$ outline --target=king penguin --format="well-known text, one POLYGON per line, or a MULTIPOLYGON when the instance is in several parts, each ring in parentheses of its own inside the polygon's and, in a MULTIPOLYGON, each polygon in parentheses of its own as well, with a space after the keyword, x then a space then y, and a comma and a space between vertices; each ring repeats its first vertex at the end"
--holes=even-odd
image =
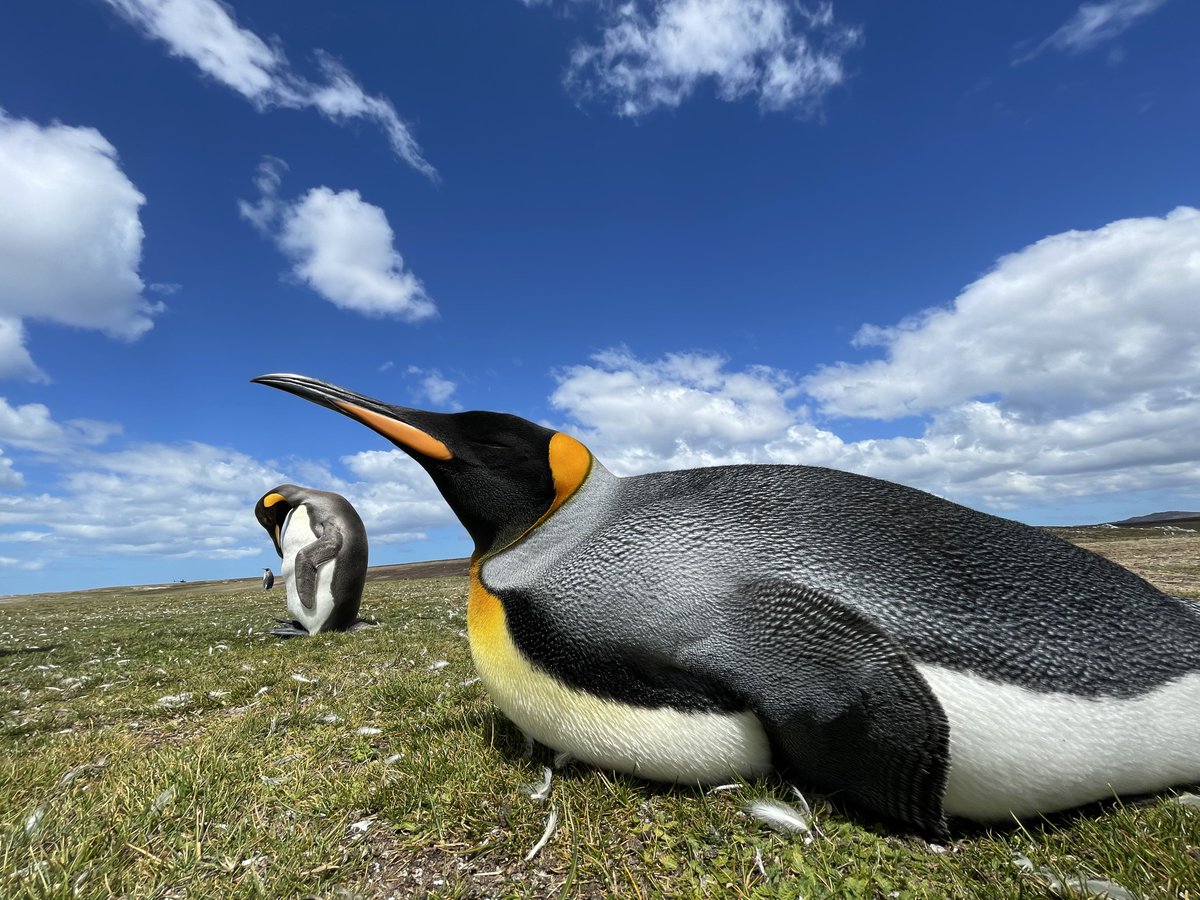
POLYGON ((468 636, 475 667, 495 703, 527 736, 588 763, 668 782, 706 783, 780 768, 809 786, 913 829, 944 836, 951 816, 989 823, 1051 812, 1122 794, 1145 793, 1200 779, 1200 607, 1158 590, 1126 569, 1040 530, 975 511, 906 486, 826 468, 776 465, 734 465, 617 478, 571 436, 503 413, 442 414, 394 406, 305 376, 274 374, 252 379, 340 412, 386 437, 425 468, 474 541, 468 592, 468 636))
MULTIPOLYGON (((286 585, 287 608, 294 620, 280 620, 281 626, 271 633, 281 637, 301 636, 326 631, 352 630, 356 625, 368 562, 368 545, 366 531, 359 514, 345 498, 337 494, 284 483, 268 491, 256 504, 255 517, 271 537, 276 551, 282 559, 281 576, 286 585)), ((263 587, 270 588, 270 570, 265 570, 263 587)))

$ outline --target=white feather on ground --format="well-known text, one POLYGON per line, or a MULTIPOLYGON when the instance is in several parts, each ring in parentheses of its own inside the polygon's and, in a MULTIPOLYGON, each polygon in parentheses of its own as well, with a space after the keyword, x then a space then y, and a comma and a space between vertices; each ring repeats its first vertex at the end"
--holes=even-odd
POLYGON ((774 829, 781 832, 795 834, 809 832, 810 828, 807 819, 794 807, 781 801, 769 799, 760 799, 747 804, 743 808, 750 815, 774 829))
POLYGON ((706 793, 710 795, 726 791, 738 789, 743 786, 741 783, 729 783, 715 786, 711 788, 706 793))
POLYGON ((525 858, 526 862, 530 861, 547 845, 557 826, 558 820, 557 809, 552 807, 547 822, 545 829, 541 837, 533 846, 525 858))
POLYGON ((550 796, 553 773, 550 767, 543 767, 543 779, 541 783, 529 783, 524 786, 523 791, 527 793, 531 800, 540 801, 546 800, 550 796))
POLYGON ((1053 893, 1062 896, 1084 898, 1097 898, 1097 900, 1137 900, 1136 895, 1117 883, 1103 879, 1085 879, 1080 876, 1061 876, 1050 868, 1036 866, 1026 856, 1015 856, 1013 862, 1016 866, 1028 872, 1041 882, 1053 893))

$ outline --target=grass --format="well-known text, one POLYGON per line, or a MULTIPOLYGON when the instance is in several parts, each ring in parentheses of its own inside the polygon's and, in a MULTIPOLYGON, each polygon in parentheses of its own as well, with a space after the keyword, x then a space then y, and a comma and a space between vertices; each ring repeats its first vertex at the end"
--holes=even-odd
MULTIPOLYGON (((1106 805, 1043 822, 962 834, 943 847, 890 831, 812 797, 816 830, 807 836, 777 834, 741 811, 748 800, 791 797, 789 786, 771 777, 717 793, 657 786, 571 764, 555 773, 548 800, 532 800, 528 784, 542 781, 544 750, 526 759, 522 737, 493 707, 473 675, 464 635, 465 578, 369 582, 362 611, 385 624, 371 631, 282 642, 263 634, 282 607, 282 595, 245 584, 193 585, 0 601, 0 897, 7 897, 622 897, 1047 897, 1053 880, 1107 879, 1139 897, 1200 898, 1200 810, 1164 797, 1106 805), (553 808, 560 822, 544 849, 527 862, 553 808)), ((1191 542, 1187 590, 1200 597, 1196 537, 1191 542)))

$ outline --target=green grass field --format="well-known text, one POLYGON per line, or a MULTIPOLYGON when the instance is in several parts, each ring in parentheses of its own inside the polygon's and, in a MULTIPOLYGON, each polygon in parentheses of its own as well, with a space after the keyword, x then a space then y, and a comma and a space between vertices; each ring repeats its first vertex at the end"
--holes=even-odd
MULTIPOLYGON (((1114 896, 1200 898, 1200 809, 1167 796, 1115 804, 1013 828, 961 834, 943 847, 893 832, 812 796, 813 830, 806 835, 778 834, 742 811, 746 802, 763 797, 793 800, 789 786, 773 777, 716 793, 656 786, 571 764, 556 772, 546 800, 529 797, 550 759, 542 748, 526 759, 522 737, 493 707, 474 677, 465 640, 465 578, 370 582, 362 609, 383 627, 359 633, 282 641, 263 634, 284 605, 281 587, 265 594, 254 582, 122 590, 0 601, 0 897, 485 897, 1048 897, 1051 884, 1106 879, 1114 896), (545 847, 526 862, 553 809, 559 822, 545 847)), ((1193 536, 1163 552, 1192 560, 1171 590, 1197 596, 1200 542, 1193 536)))

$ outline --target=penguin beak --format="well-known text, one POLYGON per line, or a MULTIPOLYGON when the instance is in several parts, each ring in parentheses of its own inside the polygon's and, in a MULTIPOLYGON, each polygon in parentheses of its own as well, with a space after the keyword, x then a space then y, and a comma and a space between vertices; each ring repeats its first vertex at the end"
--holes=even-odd
POLYGON ((287 498, 277 492, 272 492, 265 495, 259 500, 255 510, 256 517, 265 530, 271 535, 277 553, 282 559, 281 538, 282 525, 291 506, 287 498))
POLYGON ((276 388, 336 411, 370 428, 403 449, 430 459, 444 461, 453 459, 454 455, 444 442, 413 422, 436 415, 416 410, 393 406, 334 385, 301 375, 286 373, 275 373, 252 378, 252 382, 276 388))

